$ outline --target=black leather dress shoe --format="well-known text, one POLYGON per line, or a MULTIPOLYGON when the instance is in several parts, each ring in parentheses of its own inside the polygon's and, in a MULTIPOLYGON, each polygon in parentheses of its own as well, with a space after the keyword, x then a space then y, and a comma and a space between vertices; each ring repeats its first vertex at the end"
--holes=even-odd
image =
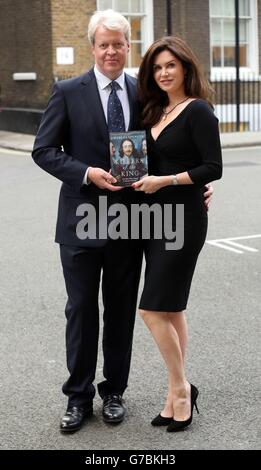
POLYGON ((93 408, 91 404, 89 407, 73 406, 68 406, 67 410, 60 423, 60 430, 63 432, 74 432, 80 429, 82 425, 85 418, 90 417, 93 413, 93 408))
POLYGON ((115 394, 112 394, 104 396, 103 401, 103 418, 105 422, 110 423, 119 423, 124 419, 125 413, 125 409, 121 395, 115 394))

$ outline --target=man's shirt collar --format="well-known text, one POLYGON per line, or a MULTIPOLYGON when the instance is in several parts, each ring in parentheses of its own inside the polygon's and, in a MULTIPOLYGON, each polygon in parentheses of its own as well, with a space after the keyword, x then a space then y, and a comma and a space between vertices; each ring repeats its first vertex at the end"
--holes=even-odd
MULTIPOLYGON (((110 79, 98 70, 97 66, 95 64, 94 69, 94 73, 97 81, 98 87, 102 90, 106 88, 110 84, 112 80, 110 79)), ((119 77, 115 80, 119 85, 122 90, 123 90, 125 81, 125 75, 124 70, 119 77)))

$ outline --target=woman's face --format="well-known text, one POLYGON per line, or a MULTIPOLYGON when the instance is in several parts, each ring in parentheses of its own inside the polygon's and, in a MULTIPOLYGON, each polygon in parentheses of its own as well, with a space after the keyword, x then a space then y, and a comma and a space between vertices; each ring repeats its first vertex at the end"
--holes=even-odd
POLYGON ((122 145, 122 149, 124 154, 128 156, 128 157, 132 155, 133 151, 133 147, 131 141, 127 140, 125 140, 122 145))
POLYGON ((169 94, 184 94, 184 74, 185 74, 183 66, 180 60, 173 54, 169 50, 164 50, 158 54, 155 58, 153 66, 153 71, 154 79, 160 89, 164 91, 169 94))

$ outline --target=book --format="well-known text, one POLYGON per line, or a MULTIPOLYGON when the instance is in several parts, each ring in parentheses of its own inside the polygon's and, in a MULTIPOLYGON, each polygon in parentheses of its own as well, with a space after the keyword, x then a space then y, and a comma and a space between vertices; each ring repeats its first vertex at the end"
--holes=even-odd
POLYGON ((148 174, 148 163, 147 150, 146 131, 131 131, 129 132, 110 132, 110 151, 111 173, 118 181, 113 185, 120 186, 130 186, 135 182, 139 180, 144 176, 148 174))

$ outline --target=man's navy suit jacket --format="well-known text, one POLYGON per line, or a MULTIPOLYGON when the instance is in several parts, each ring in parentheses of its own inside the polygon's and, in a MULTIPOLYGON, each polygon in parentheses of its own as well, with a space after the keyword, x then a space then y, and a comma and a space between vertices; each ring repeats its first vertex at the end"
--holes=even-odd
MULTIPOLYGON (((88 185, 82 185, 87 166, 100 167, 109 172, 110 167, 109 144, 109 134, 93 68, 90 71, 81 76, 67 80, 57 82, 54 86, 53 91, 46 110, 43 116, 35 141, 32 155, 35 162, 43 169, 63 182, 60 193, 57 224, 56 229, 56 242, 63 244, 78 246, 98 246, 104 244, 104 240, 80 240, 76 235, 76 226, 80 219, 76 214, 77 207, 81 204, 87 202, 97 207, 99 196, 104 195, 108 196, 109 202, 118 202, 134 193, 133 189, 126 189, 116 192, 101 190, 92 183, 88 185)), ((125 75, 130 108, 130 119, 129 130, 139 129, 139 107, 136 95, 136 79, 128 75, 125 75)))

